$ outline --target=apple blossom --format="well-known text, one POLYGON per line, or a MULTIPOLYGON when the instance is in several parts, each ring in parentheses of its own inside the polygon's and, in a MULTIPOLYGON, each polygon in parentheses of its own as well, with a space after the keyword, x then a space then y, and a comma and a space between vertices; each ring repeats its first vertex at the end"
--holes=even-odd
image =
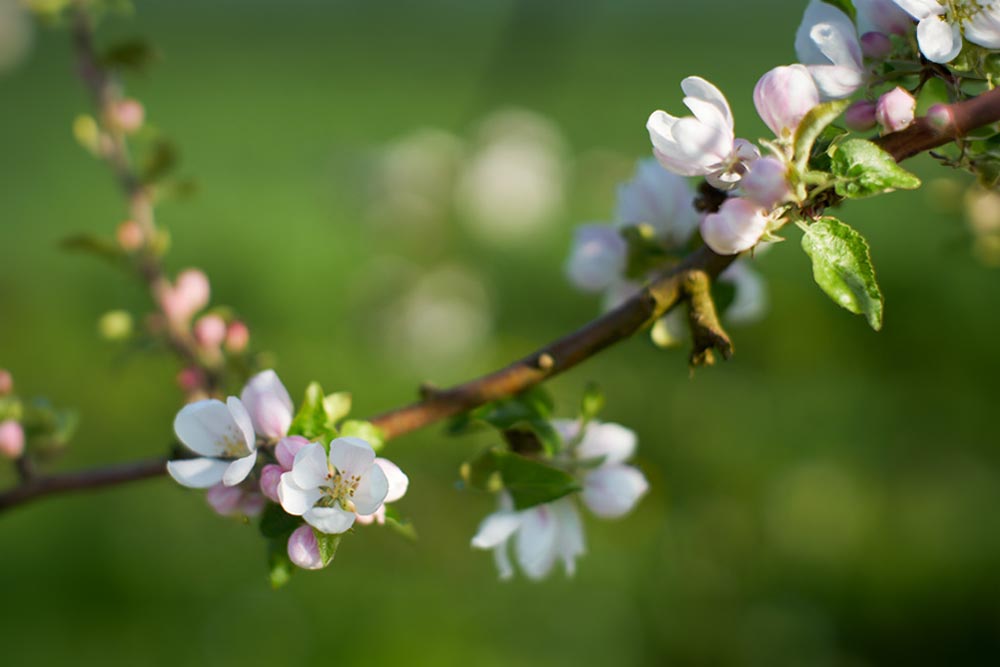
POLYGON ((867 100, 858 100, 850 105, 844 114, 845 124, 849 129, 856 131, 866 131, 872 129, 876 124, 876 104, 867 100))
POLYGON ((180 410, 174 421, 174 430, 179 440, 187 447, 202 457, 198 458, 171 461, 167 463, 167 472, 182 485, 194 488, 206 488, 222 482, 225 486, 233 486, 243 481, 253 469, 257 456, 256 443, 251 418, 240 399, 230 396, 226 403, 213 399, 203 400, 188 404, 180 410))
POLYGON ((759 156, 759 152, 749 141, 735 138, 733 117, 727 100, 714 84, 693 75, 684 79, 681 84, 685 96, 684 103, 695 115, 679 118, 660 110, 651 113, 646 125, 654 150, 654 154, 664 168, 680 176, 705 176, 711 185, 720 189, 730 189, 736 185, 745 171, 744 163, 759 156))
POLYGON ((916 101, 914 97, 901 87, 897 87, 880 97, 876 106, 876 119, 885 132, 892 132, 904 129, 912 124, 915 115, 916 101))
POLYGON ((207 306, 210 298, 210 287, 208 279, 202 271, 195 269, 188 269, 181 272, 172 286, 168 281, 156 286, 156 297, 161 309, 172 325, 179 327, 186 327, 195 313, 207 306))
POLYGON ((7 369, 0 369, 0 397, 7 395, 13 392, 14 383, 12 375, 7 369))
POLYGON ((241 399, 249 412, 256 435, 268 440, 276 440, 285 436, 293 420, 293 403, 286 389, 273 370, 265 370, 255 375, 246 383, 241 394, 241 399))
POLYGON ((280 440, 275 448, 275 456, 282 469, 286 472, 291 470, 294 463, 294 458, 298 451, 310 443, 308 439, 302 436, 288 436, 280 440))
POLYGON ((650 225, 654 231, 657 239, 673 246, 681 246, 689 240, 698 225, 700 215, 693 205, 695 195, 688 180, 664 169, 654 157, 638 161, 633 179, 618 186, 616 204, 615 221, 617 225, 633 225, 643 223, 650 225))
POLYGON ((231 353, 237 354, 245 351, 249 343, 250 333, 247 326, 244 322, 236 320, 230 323, 227 328, 224 344, 227 351, 231 353))
POLYGON ((917 40, 921 53, 930 61, 943 64, 952 61, 961 52, 963 35, 970 42, 989 49, 1000 49, 1000 4, 995 0, 950 0, 944 3, 937 0, 894 0, 896 4, 917 20, 917 40))
POLYGON ((570 255, 566 265, 566 272, 572 284, 583 291, 594 292, 604 290, 625 270, 627 246, 624 240, 615 228, 599 224, 580 225, 576 230, 570 255))
POLYGON ((766 231, 770 221, 767 211, 759 205, 747 199, 741 198, 730 198, 725 201, 717 212, 707 215, 701 225, 701 232, 704 242, 714 251, 722 255, 733 255, 752 248, 766 231))
POLYGON ((782 161, 772 157, 764 157, 751 163, 749 172, 740 183, 740 187, 745 197, 765 208, 769 209, 787 200, 791 194, 791 188, 788 182, 787 167, 782 161))
POLYGON ((143 105, 138 101, 134 99, 124 99, 113 104, 110 111, 111 121, 116 126, 123 132, 127 134, 131 134, 137 131, 142 127, 145 116, 145 111, 143 105))
POLYGON ((312 527, 304 524, 291 533, 287 545, 287 553, 292 563, 301 568, 311 570, 323 569, 324 565, 319 549, 318 543, 312 527))
POLYGON ((397 501, 403 497, 407 491, 409 482, 408 478, 397 465, 387 459, 379 457, 375 459, 375 465, 381 468, 388 482, 388 491, 382 503, 374 513, 368 514, 358 514, 356 521, 364 525, 369 525, 374 522, 381 524, 385 523, 386 512, 385 505, 397 501))
POLYGON ((205 383, 205 375, 203 370, 196 366, 190 366, 180 370, 177 374, 176 379, 177 384, 185 393, 190 394, 200 389, 205 383))
POLYGON ((764 74, 756 84, 753 94, 754 103, 759 115, 778 138, 790 139, 803 118, 809 111, 820 103, 819 91, 808 69, 803 65, 794 65, 777 67, 764 74))
POLYGON ((275 502, 280 502, 278 494, 278 487, 281 475, 286 472, 281 465, 274 464, 267 464, 261 470, 259 484, 261 492, 264 496, 275 502))
POLYGON ((13 419, 10 419, 0 422, 0 455, 13 460, 21 457, 24 451, 25 443, 25 438, 23 429, 20 423, 13 419))
POLYGON ((844 12, 821 0, 811 0, 796 34, 795 47, 799 61, 807 66, 823 99, 827 100, 847 97, 863 85, 867 77, 867 73, 863 65, 861 48, 855 26, 844 12))
POLYGON ((195 323, 193 330, 195 338, 199 345, 208 350, 217 350, 224 340, 226 335, 226 325, 224 320, 219 315, 210 313, 199 318, 195 323))
POLYGON ((328 456, 321 443, 311 443, 299 450, 294 459, 292 470, 282 474, 278 488, 278 494, 282 507, 290 514, 303 517, 314 528, 328 534, 342 533, 351 528, 358 514, 372 514, 381 506, 389 491, 389 482, 381 466, 375 464, 375 452, 369 443, 357 437, 340 437, 331 442, 328 456))
POLYGON ((913 24, 911 17, 893 0, 854 0, 853 4, 857 13, 858 32, 862 35, 862 43, 865 33, 878 33, 904 35, 909 31, 913 24))

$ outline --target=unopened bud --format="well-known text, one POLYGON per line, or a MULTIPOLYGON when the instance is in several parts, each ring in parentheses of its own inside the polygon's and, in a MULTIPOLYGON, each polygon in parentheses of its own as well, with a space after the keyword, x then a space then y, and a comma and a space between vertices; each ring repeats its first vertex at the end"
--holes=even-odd
POLYGON ((247 349, 249 343, 250 333, 246 324, 238 320, 230 323, 226 331, 225 342, 225 347, 228 352, 236 354, 241 353, 247 349))
POLYGON ((768 210, 790 197, 791 191, 787 178, 787 170, 785 164, 773 157, 765 157, 753 161, 749 164, 750 172, 741 180, 740 185, 746 197, 768 210))
POLYGON ((312 528, 305 524, 293 531, 288 540, 287 551, 290 560, 298 567, 311 570, 320 569, 324 567, 316 538, 312 528))
POLYGON ((195 324, 193 332, 196 340, 203 348, 210 350, 217 350, 224 340, 226 336, 226 324, 221 316, 214 314, 208 314, 198 319, 195 324))
POLYGON ((914 97, 901 87, 897 87, 891 91, 881 96, 876 106, 876 119, 886 132, 895 132, 906 128, 913 122, 915 113, 916 101, 914 97))
POLYGON ((261 469, 260 476, 260 489, 263 495, 275 502, 280 502, 277 492, 281 476, 285 471, 280 465, 274 464, 268 464, 261 469))
POLYGON ((0 396, 4 396, 13 392, 14 383, 12 375, 7 369, 0 369, 0 396))
POLYGON ((186 393, 192 393, 200 389, 205 384, 205 377, 203 371, 195 366, 182 369, 176 376, 176 381, 179 387, 186 393))
POLYGON ((872 129, 876 124, 876 105, 872 102, 865 100, 860 100, 853 103, 845 112, 845 123, 848 128, 854 131, 862 132, 872 129))
POLYGON ((801 64, 776 67, 762 76, 756 84, 753 95, 755 105, 759 115, 777 137, 791 136, 807 113, 820 103, 820 95, 816 85, 808 69, 801 64))
POLYGON ((301 436, 288 436, 280 440, 275 449, 275 457, 285 472, 292 470, 295 456, 298 451, 309 444, 309 440, 301 436))
POLYGON ((723 203, 718 212, 709 214, 701 222, 701 234, 705 242, 712 250, 721 255, 734 255, 749 249, 755 245, 767 229, 769 220, 763 208, 747 199, 741 198, 729 198, 723 203))
POLYGON ((128 339, 131 335, 133 330, 133 320, 131 314, 123 310, 115 310, 108 312, 101 316, 98 322, 98 329, 102 338, 111 341, 120 341, 128 339))
POLYGON ((24 431, 20 423, 14 420, 6 420, 0 423, 0 455, 13 460, 21 457, 24 453, 25 441, 24 431))
POLYGON ((135 99, 126 99, 116 103, 112 108, 111 113, 111 120, 114 125, 123 132, 127 134, 131 134, 139 130, 142 126, 144 122, 145 113, 143 105, 135 99))
POLYGON ((954 124, 954 115, 950 107, 945 104, 935 104, 928 109, 926 116, 929 123, 939 132, 943 132, 951 128, 954 124))
POLYGON ((161 309, 173 325, 185 327, 193 315, 202 309, 208 304, 210 297, 210 284, 204 273, 196 269, 188 269, 181 272, 173 285, 167 284, 160 287, 157 294, 158 299, 161 309))
POLYGON ((263 511, 267 503, 267 499, 259 493, 253 492, 244 492, 239 508, 240 513, 247 517, 252 518, 259 516, 263 511))
POLYGON ((229 486, 219 483, 209 488, 206 495, 206 499, 208 503, 216 513, 222 516, 230 516, 238 513, 243 499, 244 492, 239 486, 229 486))
POLYGON ((892 53, 893 47, 891 40, 884 34, 880 32, 867 32, 860 36, 860 43, 862 51, 865 56, 874 60, 881 60, 887 57, 892 53))
POLYGON ((119 225, 116 232, 116 238, 120 247, 127 252, 133 252, 141 248, 144 244, 144 235, 141 227, 136 221, 128 220, 119 225))

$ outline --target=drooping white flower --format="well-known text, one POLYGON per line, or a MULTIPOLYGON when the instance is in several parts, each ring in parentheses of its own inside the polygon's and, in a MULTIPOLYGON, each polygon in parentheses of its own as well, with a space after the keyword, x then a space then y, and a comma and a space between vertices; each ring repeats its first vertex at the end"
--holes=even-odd
POLYGON ((731 189, 742 177, 744 163, 759 156, 759 152, 749 141, 735 138, 733 117, 727 100, 717 87, 704 79, 695 76, 686 78, 680 83, 685 96, 684 103, 695 115, 679 118, 659 109, 651 114, 646 125, 654 150, 654 154, 664 168, 680 176, 705 176, 709 183, 718 189, 731 189))
POLYGON ((864 84, 867 74, 863 64, 861 47, 855 27, 850 18, 844 12, 821 0, 812 0, 808 6, 796 34, 795 45, 798 60, 807 66, 824 100, 846 98, 864 84))
POLYGON ((175 418, 174 429, 179 440, 188 448, 202 457, 167 462, 167 469, 170 475, 181 484, 192 488, 206 488, 222 482, 225 486, 233 486, 243 481, 254 467, 257 455, 255 438, 250 416, 241 401, 235 397, 229 397, 226 403, 213 399, 198 401, 184 406, 175 418))
POLYGON ((409 480, 406 474, 395 464, 387 459, 379 457, 375 459, 375 465, 379 467, 385 475, 388 483, 388 491, 383 501, 373 513, 369 514, 358 513, 357 522, 363 525, 369 525, 373 523, 384 524, 386 516, 386 504, 398 501, 404 496, 408 488, 409 480))
POLYGON ((704 241, 712 250, 721 255, 731 255, 738 254, 753 247, 767 230, 770 220, 767 210, 756 203, 744 198, 730 198, 725 201, 717 212, 707 215, 701 225, 701 233, 704 241))
POLYGON ((756 108, 761 118, 778 138, 790 138, 795 132, 802 119, 809 111, 820 103, 820 93, 809 71, 804 65, 796 64, 774 68, 761 77, 754 88, 753 97, 756 108))
POLYGON ((918 21, 917 37, 920 50, 927 59, 937 63, 947 63, 957 57, 962 47, 962 35, 971 42, 989 49, 1000 49, 1000 3, 995 0, 949 0, 943 3, 936 0, 895 0, 896 4, 918 21))
POLYGON ((282 474, 278 488, 278 494, 282 507, 290 514, 303 517, 314 528, 328 534, 343 533, 353 525, 358 514, 373 514, 381 506, 389 491, 389 482, 382 468, 375 464, 375 452, 369 443, 357 437, 341 437, 331 441, 329 456, 321 443, 311 443, 296 453, 291 471, 282 474))
POLYGON ((575 505, 568 497, 517 512, 509 495, 504 492, 499 497, 500 509, 484 519, 472 541, 473 548, 493 550, 495 560, 501 579, 510 579, 514 573, 509 554, 510 542, 514 542, 514 554, 521 571, 531 579, 538 580, 548 575, 560 559, 568 577, 575 573, 575 559, 586 551, 581 519, 575 505))
POLYGON ((626 266, 627 245, 616 228, 601 224, 589 224, 577 227, 565 269, 570 282, 578 289, 589 292, 598 292, 605 289, 622 274, 626 266))
POLYGON ((633 179, 618 186, 615 217, 615 222, 620 226, 644 223, 650 225, 656 233, 656 238, 672 246, 680 246, 687 242, 697 227, 700 215, 693 205, 695 194, 688 180, 663 168, 655 158, 647 158, 639 161, 633 179))
POLYGON ((293 419, 293 404, 287 390, 273 370, 265 370, 252 377, 243 388, 241 399, 250 415, 254 429, 258 436, 270 440, 276 440, 285 437, 293 419))

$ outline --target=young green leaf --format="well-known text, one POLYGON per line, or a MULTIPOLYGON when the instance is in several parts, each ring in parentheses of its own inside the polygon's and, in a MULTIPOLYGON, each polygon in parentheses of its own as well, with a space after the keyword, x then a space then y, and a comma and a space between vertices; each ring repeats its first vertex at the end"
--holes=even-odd
POLYGON ((809 111, 799 124, 794 137, 794 150, 796 171, 801 174, 805 172, 812 153, 813 146, 825 128, 829 125, 845 110, 849 103, 847 100, 835 100, 818 105, 809 111))
POLYGON ((288 583, 295 568, 287 554, 287 538, 283 539, 270 539, 267 544, 268 554, 269 580, 273 589, 277 589, 282 587, 288 583))
POLYGON ((349 414, 352 406, 352 395, 348 392, 339 392, 325 396, 323 402, 324 409, 329 422, 334 423, 341 420, 349 414))
POLYGON ((340 432, 340 436, 344 437, 349 436, 359 438, 369 443, 376 452, 384 446, 385 440, 385 436, 381 429, 369 422, 357 420, 347 420, 341 425, 340 432))
POLYGON ((417 540, 417 534, 413 523, 408 519, 402 517, 396 508, 390 505, 385 505, 385 515, 386 525, 406 539, 413 541, 417 540))
POLYGON ((341 542, 342 534, 332 535, 321 532, 313 528, 313 533, 316 539, 320 557, 324 567, 328 565, 334 558, 341 542))
POLYGON ((917 177, 899 166, 891 155, 872 142, 861 139, 851 139, 836 146, 831 161, 831 172, 839 179, 834 188, 838 195, 848 198, 862 198, 885 193, 897 189, 916 189, 922 184, 917 177))
POLYGON ((289 429, 289 435, 299 435, 311 440, 320 440, 327 443, 337 435, 334 421, 330 419, 326 409, 324 392, 318 382, 311 382, 306 389, 304 397, 289 429))
POLYGON ((605 396, 599 387, 596 383, 590 382, 585 388, 581 402, 581 417, 585 420, 591 420, 595 418, 603 408, 605 404, 605 396))
POLYGON ((863 314, 872 328, 877 331, 882 328, 883 308, 883 298, 876 280, 867 242, 861 235, 849 226, 832 217, 825 217, 808 226, 802 240, 802 246, 812 260, 814 280, 840 306, 856 314, 863 314))
POLYGON ((826 3, 838 8, 850 17, 853 22, 856 18, 856 10, 852 1, 853 0, 824 0, 826 3))
POLYGON ((522 510, 558 499, 581 488, 577 480, 568 473, 536 460, 527 458, 514 453, 493 451, 497 467, 506 490, 510 493, 516 508, 522 510))

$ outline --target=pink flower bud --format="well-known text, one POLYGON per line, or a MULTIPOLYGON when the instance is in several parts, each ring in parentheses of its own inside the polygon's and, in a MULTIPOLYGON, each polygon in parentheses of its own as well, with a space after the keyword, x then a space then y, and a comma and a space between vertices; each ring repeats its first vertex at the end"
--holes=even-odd
POLYGON ((955 121, 953 113, 950 107, 945 104, 935 104, 928 109, 926 117, 932 126, 940 132, 947 130, 953 125, 955 121))
POLYGON ((226 336, 226 324, 221 316, 213 314, 208 314, 198 319, 195 324, 194 329, 194 335, 196 340, 203 348, 211 350, 217 350, 224 340, 226 336))
POLYGON ((875 126, 876 122, 875 114, 876 110, 876 105, 870 101, 864 100, 860 100, 853 103, 845 112, 845 123, 849 129, 860 132, 866 131, 871 129, 875 126))
POLYGON ((272 464, 268 464, 263 467, 260 474, 260 489, 263 495, 275 502, 280 502, 277 491, 281 476, 285 471, 280 465, 272 464))
POLYGON ((718 212, 709 214, 701 222, 701 234, 706 244, 715 252, 722 255, 731 255, 740 253, 754 246, 767 229, 769 220, 764 209, 747 199, 739 198, 730 198, 723 203, 718 212))
POLYGON ((251 518, 259 516, 263 511, 267 501, 261 494, 253 492, 244 492, 239 508, 240 513, 247 517, 251 518))
POLYGON ((915 113, 916 101, 914 97, 901 87, 897 87, 891 91, 881 96, 876 106, 876 119, 886 132, 895 132, 906 128, 913 122, 915 113))
POLYGON ((176 379, 178 386, 186 393, 191 393, 197 391, 204 385, 205 379, 204 372, 199 368, 194 366, 185 368, 178 372, 176 379))
POLYGON ((0 369, 0 396, 4 396, 13 392, 14 383, 13 382, 13 378, 10 372, 5 369, 0 369))
POLYGON ((236 320, 230 323, 226 332, 225 343, 225 347, 228 352, 236 354, 241 353, 246 350, 249 343, 250 333, 248 328, 244 322, 236 320))
POLYGON ((293 466, 295 454, 310 442, 302 436, 289 436, 280 440, 275 449, 275 455, 279 463, 284 471, 291 471, 293 466))
POLYGON ((141 248, 144 244, 144 234, 140 225, 136 221, 128 220, 119 225, 116 232, 116 236, 119 246, 127 252, 133 252, 141 248))
POLYGON ((792 194, 787 178, 787 170, 785 165, 778 159, 771 157, 764 157, 749 163, 750 172, 741 180, 740 184, 745 196, 766 209, 770 209, 787 199, 792 194))
POLYGON ((324 567, 317 542, 312 528, 306 524, 295 530, 289 537, 287 548, 288 555, 291 561, 300 568, 312 570, 320 569, 324 567))
POLYGON ((820 103, 820 96, 814 80, 805 66, 797 64, 774 68, 761 77, 755 87, 753 95, 755 106, 760 116, 777 137, 789 136, 794 133, 802 119, 809 111, 820 103))
POLYGON ((159 289, 157 296, 161 308, 171 323, 177 326, 185 327, 195 313, 201 310, 208 304, 210 297, 210 284, 204 273, 196 269, 186 269, 179 274, 174 285, 167 284, 159 289))
POLYGON ((139 130, 142 126, 144 121, 145 113, 143 105, 135 99, 125 99, 115 104, 111 111, 111 119, 114 125, 127 134, 131 134, 139 130))
POLYGON ((222 516, 230 516, 238 513, 243 498, 244 492, 239 486, 229 486, 219 483, 209 488, 206 495, 206 499, 208 503, 216 513, 222 516))
POLYGON ((875 60, 881 60, 889 56, 893 49, 892 41, 884 34, 880 32, 868 32, 860 36, 860 44, 864 55, 869 58, 875 60))
POLYGON ((0 423, 0 454, 10 459, 16 459, 21 457, 24 453, 25 441, 24 431, 20 423, 14 420, 6 420, 0 423))

